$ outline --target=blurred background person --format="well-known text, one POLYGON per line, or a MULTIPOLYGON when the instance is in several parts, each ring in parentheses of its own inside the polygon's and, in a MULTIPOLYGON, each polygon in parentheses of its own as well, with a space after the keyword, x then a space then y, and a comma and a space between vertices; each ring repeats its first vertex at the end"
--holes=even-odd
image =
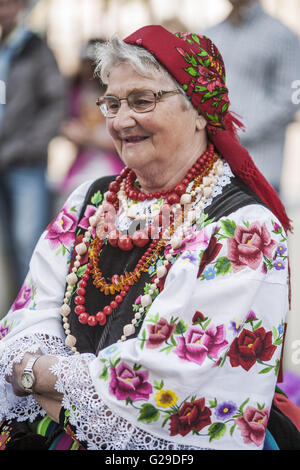
POLYGON ((61 134, 76 146, 76 156, 58 189, 58 199, 64 201, 69 194, 83 182, 90 179, 94 179, 95 174, 103 176, 115 174, 118 174, 124 166, 116 152, 113 142, 106 128, 105 120, 96 106, 96 101, 98 97, 105 93, 105 86, 99 85, 99 80, 94 79, 94 46, 100 39, 90 39, 87 44, 82 47, 80 60, 78 71, 75 75, 69 82, 69 118, 61 125, 61 134))
POLYGON ((0 79, 6 84, 6 104, 0 105, 0 192, 1 214, 3 228, 2 232, 5 237, 5 254, 11 257, 10 264, 13 277, 13 288, 18 289, 26 276, 30 257, 39 236, 49 221, 49 195, 46 181, 47 151, 49 142, 56 133, 65 114, 65 91, 64 80, 58 69, 54 56, 44 40, 25 26, 24 17, 27 4, 26 0, 0 0, 0 23, 1 29, 0 52, 0 79))
POLYGON ((171 32, 175 33, 179 32, 183 32, 188 31, 189 28, 188 27, 181 19, 175 16, 173 16, 163 21, 162 24, 163 27, 171 32))
POLYGON ((287 127, 294 119, 295 114, 300 108, 292 102, 292 82, 300 77, 300 56, 299 39, 291 30, 278 20, 266 13, 258 0, 229 0, 232 6, 232 11, 224 21, 206 30, 205 33, 221 48, 226 66, 228 87, 231 91, 231 99, 232 107, 241 117, 246 129, 245 133, 240 134, 241 144, 246 147, 259 168, 278 192, 280 188, 284 156, 284 147, 287 127))

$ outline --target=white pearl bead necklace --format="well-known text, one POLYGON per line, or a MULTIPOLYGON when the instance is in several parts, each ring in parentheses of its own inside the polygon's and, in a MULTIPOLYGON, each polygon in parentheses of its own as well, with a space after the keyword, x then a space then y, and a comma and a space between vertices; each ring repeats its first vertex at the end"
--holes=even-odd
POLYGON ((137 214, 136 208, 133 204, 129 209, 128 205, 126 193, 124 187, 125 189, 125 181, 122 181, 120 185, 120 190, 118 194, 118 197, 121 205, 125 214, 128 218, 142 221, 144 220, 151 219, 158 215, 160 212, 160 208, 158 208, 149 214, 137 214))
MULTIPOLYGON (((181 236, 176 233, 170 238, 170 232, 168 228, 163 232, 162 239, 170 241, 171 247, 166 255, 162 265, 158 266, 156 270, 156 279, 150 286, 149 292, 141 297, 141 305, 139 309, 135 314, 130 324, 125 325, 123 329, 123 334, 117 342, 122 342, 135 333, 135 326, 145 313, 145 309, 153 303, 152 296, 154 294, 161 279, 165 277, 168 271, 168 265, 170 264, 176 249, 180 247, 185 236, 195 220, 196 211, 191 208, 188 212, 187 221, 184 221, 181 228, 181 236)), ((80 262, 81 258, 88 250, 87 244, 90 240, 93 228, 95 228, 99 222, 101 214, 101 205, 94 215, 89 218, 89 227, 85 232, 81 243, 75 246, 76 256, 73 269, 66 277, 67 288, 62 306, 60 308, 60 312, 62 316, 63 325, 66 335, 65 344, 70 347, 74 354, 80 354, 76 347, 77 340, 71 333, 68 317, 71 313, 71 309, 69 305, 74 287, 78 281, 76 273, 81 264, 80 262)), ((181 196, 181 204, 186 205, 191 204, 192 198, 202 193, 200 200, 196 203, 197 209, 203 208, 205 200, 211 196, 214 187, 219 177, 224 173, 224 166, 222 160, 218 158, 208 176, 204 177, 201 184, 193 190, 190 194, 186 193, 181 196)), ((127 216, 129 211, 128 205, 123 183, 122 181, 118 197, 122 207, 127 216)), ((154 217, 160 211, 153 213, 149 217, 154 217)), ((182 206, 174 207, 174 212, 182 206)), ((144 216, 135 216, 137 218, 144 216)))
MULTIPOLYGON (((119 343, 124 341, 135 332, 135 327, 136 321, 140 319, 146 311, 144 310, 152 304, 152 299, 151 294, 153 294, 159 283, 161 278, 165 277, 168 271, 167 267, 170 263, 172 259, 176 249, 180 247, 185 236, 195 220, 194 217, 189 217, 187 223, 184 223, 181 237, 175 234, 170 241, 171 247, 163 262, 156 270, 156 278, 154 282, 150 287, 148 294, 141 297, 141 306, 136 314, 135 314, 131 324, 134 328, 129 328, 130 324, 125 325, 123 329, 123 334, 117 342, 119 343), (127 331, 131 332, 128 336, 127 331)), ((212 190, 219 178, 214 175, 218 174, 220 177, 224 170, 224 166, 222 160, 217 160, 214 165, 210 173, 210 179, 206 180, 205 184, 199 185, 205 189, 206 185, 212 188, 212 190)), ((197 205, 198 209, 200 204, 203 208, 206 198, 203 190, 203 195, 197 205)), ((161 239, 169 239, 170 237, 169 229, 166 229, 161 239)))

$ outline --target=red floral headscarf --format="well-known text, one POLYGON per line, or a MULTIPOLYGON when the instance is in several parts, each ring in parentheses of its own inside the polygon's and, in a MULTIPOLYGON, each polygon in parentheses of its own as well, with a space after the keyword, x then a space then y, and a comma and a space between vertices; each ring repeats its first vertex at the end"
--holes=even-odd
POLYGON ((233 172, 251 188, 279 219, 286 231, 291 230, 291 224, 284 207, 276 192, 257 168, 248 152, 239 142, 236 130, 242 127, 242 123, 229 111, 230 102, 228 96, 228 90, 225 84, 225 66, 220 52, 210 39, 205 36, 189 33, 171 33, 161 26, 155 25, 141 28, 126 38, 125 43, 139 46, 148 50, 169 72, 181 86, 197 111, 206 118, 208 136, 222 156, 227 160, 233 172))

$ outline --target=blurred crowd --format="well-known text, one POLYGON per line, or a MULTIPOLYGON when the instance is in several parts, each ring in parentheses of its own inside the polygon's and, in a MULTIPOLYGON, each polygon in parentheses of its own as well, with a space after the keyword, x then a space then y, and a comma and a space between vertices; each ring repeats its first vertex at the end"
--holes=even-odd
MULTIPOLYGON (((5 84, 5 97, 0 99, 0 186, 1 260, 0 277, 6 277, 2 291, 1 308, 7 308, 17 293, 25 277, 32 251, 39 236, 71 192, 84 181, 111 174, 119 173, 123 165, 114 149, 101 114, 96 106, 96 99, 105 91, 98 79, 93 77, 93 58, 95 43, 103 40, 99 29, 99 37, 93 38, 81 46, 78 70, 72 77, 65 77, 59 69, 55 56, 44 38, 29 29, 24 20, 24 10, 28 7, 27 0, 0 0, 0 21, 1 31, 0 54, 0 81, 5 84), (76 151, 56 186, 50 185, 47 173, 49 143, 58 136, 70 142, 76 151)), ((226 19, 205 32, 219 47, 225 61, 228 87, 231 91, 232 110, 242 117, 247 131, 241 134, 241 142, 250 152, 258 166, 279 193, 284 161, 284 150, 287 126, 294 121, 299 108, 298 100, 292 99, 292 83, 300 79, 300 50, 298 37, 278 20, 266 13, 258 0, 230 0, 232 11, 226 19)), ((288 372, 285 387, 291 398, 300 405, 300 373, 288 372)), ((185 28, 178 18, 167 22, 164 26, 173 31, 185 28)))
POLYGON ((50 221, 55 215, 57 206, 64 201, 73 190, 87 179, 93 179, 97 175, 101 176, 119 173, 123 166, 113 147, 112 142, 106 130, 104 119, 96 106, 96 98, 104 92, 103 87, 93 76, 93 46, 100 38, 96 40, 92 39, 82 46, 78 70, 72 78, 63 76, 52 51, 45 40, 26 26, 23 14, 27 5, 26 0, 0 0, 1 47, 0 52, 0 79, 6 83, 6 103, 0 105, 0 194, 1 214, 4 254, 8 261, 12 283, 12 298, 16 295, 26 275, 30 258, 34 247, 40 235, 50 221), (47 177, 48 151, 50 142, 57 136, 61 136, 73 144, 76 149, 75 157, 55 188, 50 185, 47 177))

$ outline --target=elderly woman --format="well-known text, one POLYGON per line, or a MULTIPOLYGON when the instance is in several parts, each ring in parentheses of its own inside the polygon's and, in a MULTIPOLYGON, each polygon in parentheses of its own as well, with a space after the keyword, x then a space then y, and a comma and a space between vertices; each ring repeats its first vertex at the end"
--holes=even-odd
POLYGON ((57 217, 41 237, 32 258, 29 273, 18 297, 1 325, 1 381, 0 412, 4 419, 2 445, 14 445, 14 428, 32 423, 23 434, 32 447, 107 449, 263 449, 265 443, 281 355, 285 318, 288 309, 287 216, 276 194, 255 167, 249 155, 239 144, 234 131, 236 121, 230 113, 224 66, 220 53, 208 38, 188 33, 173 35, 160 26, 147 26, 122 41, 115 39, 99 47, 97 71, 107 87, 105 95, 98 102, 117 150, 126 167, 117 177, 107 177, 83 184, 70 197, 57 217))

